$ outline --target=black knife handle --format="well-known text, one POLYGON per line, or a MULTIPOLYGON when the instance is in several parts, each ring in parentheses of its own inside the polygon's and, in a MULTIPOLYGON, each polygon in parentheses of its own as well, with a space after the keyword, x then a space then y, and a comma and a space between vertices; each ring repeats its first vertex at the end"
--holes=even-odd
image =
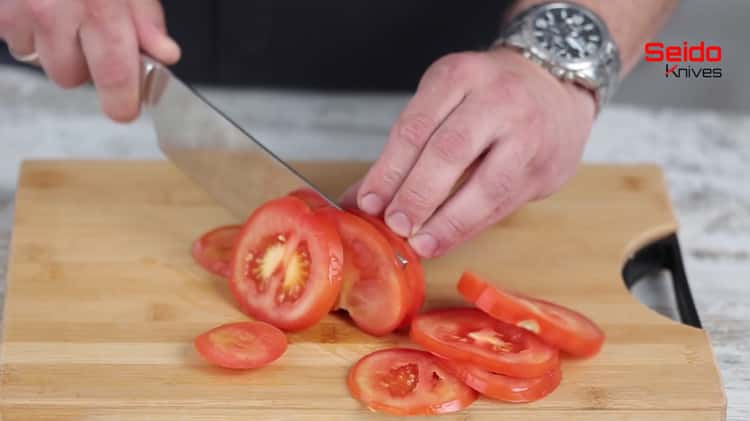
POLYGON ((626 287, 630 289, 646 276, 665 269, 671 271, 672 286, 680 318, 682 323, 698 328, 703 328, 691 293, 684 267, 677 234, 675 233, 651 243, 637 251, 623 266, 622 274, 626 287))

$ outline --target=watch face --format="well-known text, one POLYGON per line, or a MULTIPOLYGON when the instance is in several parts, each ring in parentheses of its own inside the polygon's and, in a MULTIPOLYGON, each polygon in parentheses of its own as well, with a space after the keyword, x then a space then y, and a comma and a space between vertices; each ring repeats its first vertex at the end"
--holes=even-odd
POLYGON ((575 60, 586 59, 597 53, 602 46, 603 36, 600 26, 590 16, 572 8, 562 7, 548 9, 538 14, 532 20, 532 33, 537 45, 563 60, 575 60))

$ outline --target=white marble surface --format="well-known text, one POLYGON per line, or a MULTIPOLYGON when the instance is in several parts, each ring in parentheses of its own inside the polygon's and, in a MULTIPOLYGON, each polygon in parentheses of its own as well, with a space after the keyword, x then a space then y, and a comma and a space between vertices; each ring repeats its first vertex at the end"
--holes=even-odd
MULTIPOLYGON (((682 227, 679 233, 690 282, 702 321, 711 337, 720 367, 729 402, 728 419, 733 421, 750 420, 750 138, 750 116, 670 110, 650 110, 622 107, 613 107, 604 111, 597 123, 585 155, 587 162, 653 162, 661 165, 666 172, 670 194, 682 227)), ((99 114, 92 90, 84 89, 64 93, 38 76, 15 69, 0 68, 0 293, 5 278, 8 242, 11 232, 13 197, 19 164, 23 159, 44 158, 160 158, 148 121, 141 120, 127 126, 112 124, 99 114)), ((401 95, 347 95, 329 96, 311 93, 208 90, 206 95, 252 129, 255 135, 280 147, 288 158, 374 158, 379 151, 390 124, 407 98, 401 95)))

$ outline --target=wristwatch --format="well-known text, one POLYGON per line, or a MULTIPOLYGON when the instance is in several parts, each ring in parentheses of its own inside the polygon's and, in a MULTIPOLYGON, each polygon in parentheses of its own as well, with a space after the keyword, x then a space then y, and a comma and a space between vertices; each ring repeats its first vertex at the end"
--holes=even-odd
POLYGON ((541 65, 558 78, 575 83, 591 91, 595 95, 598 111, 605 104, 615 91, 619 81, 621 63, 618 49, 610 34, 606 25, 594 12, 583 6, 569 2, 549 2, 532 7, 515 17, 492 46, 504 45, 519 50, 524 56, 541 65))

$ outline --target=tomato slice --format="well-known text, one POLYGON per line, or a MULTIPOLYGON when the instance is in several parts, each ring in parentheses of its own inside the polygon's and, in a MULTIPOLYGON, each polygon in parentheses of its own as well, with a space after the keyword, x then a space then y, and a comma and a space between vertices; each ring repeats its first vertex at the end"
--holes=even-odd
POLYGON ((462 276, 458 284, 458 290, 467 300, 473 303, 480 309, 495 318, 502 321, 522 327, 536 334, 546 342, 574 356, 583 357, 595 355, 600 349, 605 339, 604 332, 592 321, 580 313, 547 301, 525 296, 490 285, 472 273, 466 272, 462 276))
POLYGON ((194 344, 197 350, 206 360, 215 365, 222 367, 236 369, 248 369, 261 367, 279 358, 285 351, 287 347, 287 340, 283 332, 269 324, 261 322, 241 322, 226 324, 205 332, 196 338, 194 344))
POLYGON ((210 231, 204 234, 194 242, 192 249, 192 255, 195 261, 205 269, 211 273, 227 278, 230 275, 232 252, 237 238, 242 227, 234 225, 232 226, 223 226, 210 231))
POLYGON ((419 257, 405 240, 391 231, 384 222, 379 219, 358 210, 353 210, 352 212, 369 222, 373 226, 382 234, 393 248, 403 257, 409 262, 405 267, 405 272, 409 293, 411 297, 409 308, 399 328, 408 328, 415 315, 418 314, 424 302, 425 296, 425 282, 424 271, 419 257))
POLYGON ((353 397, 360 401, 370 409, 401 416, 439 414, 458 411, 469 406, 477 397, 477 393, 438 365, 438 358, 422 350, 400 348, 375 351, 360 359, 350 371, 348 378, 348 386, 353 397))
POLYGON ((244 225, 234 253, 230 283, 234 295, 243 311, 252 317, 272 324, 281 329, 292 331, 304 329, 318 322, 328 312, 335 302, 340 290, 343 259, 343 248, 334 224, 316 214, 301 200, 295 197, 289 196, 270 201, 255 210, 244 225))
POLYGON ((344 309, 359 328, 365 332, 378 337, 389 333, 396 329, 403 319, 410 304, 408 291, 405 281, 404 271, 396 260, 394 250, 382 235, 366 221, 350 213, 331 208, 316 211, 321 215, 336 223, 344 249, 344 259, 343 280, 339 302, 334 309, 344 309))
POLYGON ((311 209, 315 210, 320 208, 324 208, 331 207, 331 204, 317 192, 310 188, 300 188, 289 193, 289 196, 293 196, 298 198, 305 202, 311 209))
POLYGON ((506 376, 501 374, 493 373, 473 365, 442 359, 439 363, 444 369, 458 378, 470 387, 485 396, 494 399, 506 402, 517 403, 531 402, 542 398, 554 391, 561 382, 562 375, 560 367, 554 368, 540 377, 530 378, 518 378, 506 376))
POLYGON ((420 314, 413 321, 410 335, 412 340, 436 355, 461 362, 474 364, 486 370, 514 377, 526 378, 539 377, 559 365, 558 351, 540 340, 526 330, 496 320, 476 309, 458 308, 456 309, 438 310, 420 314))

